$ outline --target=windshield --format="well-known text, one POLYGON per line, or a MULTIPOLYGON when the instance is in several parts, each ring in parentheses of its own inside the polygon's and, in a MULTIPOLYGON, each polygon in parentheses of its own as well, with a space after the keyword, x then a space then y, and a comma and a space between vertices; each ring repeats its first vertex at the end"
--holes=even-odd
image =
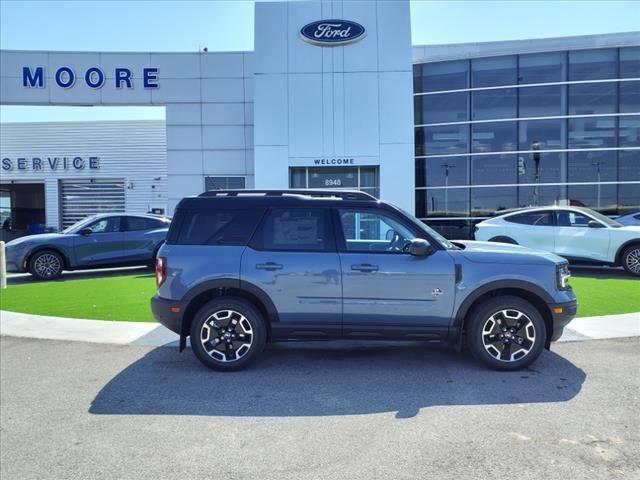
POLYGON ((585 210, 589 215, 608 226, 614 228, 619 228, 624 226, 615 220, 612 219, 598 212, 591 210, 585 210))
POLYGON ((446 249, 454 250, 460 249, 458 247, 427 225, 418 219, 413 215, 401 209, 398 209, 417 226, 426 233, 433 238, 441 245, 446 249))

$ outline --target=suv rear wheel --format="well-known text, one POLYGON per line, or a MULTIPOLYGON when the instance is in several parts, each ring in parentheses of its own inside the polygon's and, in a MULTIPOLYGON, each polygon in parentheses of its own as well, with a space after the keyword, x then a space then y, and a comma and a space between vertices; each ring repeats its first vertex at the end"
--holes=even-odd
POLYGON ((470 350, 474 357, 493 369, 507 371, 517 370, 526 367, 538 358, 544 347, 546 339, 546 331, 544 321, 539 311, 532 305, 524 299, 514 296, 498 296, 483 302, 471 315, 470 322, 467 329, 467 340, 470 350))
POLYGON ((192 323, 190 335, 192 348, 197 358, 207 367, 220 371, 234 371, 244 368, 260 354, 266 344, 266 329, 263 317, 257 309, 250 303, 240 298, 232 297, 223 297, 211 301, 204 305, 197 313, 192 323))

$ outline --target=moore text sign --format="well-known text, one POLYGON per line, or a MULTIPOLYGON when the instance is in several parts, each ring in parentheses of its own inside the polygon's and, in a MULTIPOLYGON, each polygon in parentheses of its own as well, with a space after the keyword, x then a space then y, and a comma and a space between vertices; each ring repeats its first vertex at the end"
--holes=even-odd
MULTIPOLYGON (((58 87, 66 89, 72 88, 79 81, 83 82, 87 87, 94 89, 101 89, 105 84, 106 80, 106 76, 104 71, 98 67, 91 67, 81 72, 74 71, 71 67, 65 66, 61 66, 54 71, 53 76, 53 81, 58 87)), ((45 67, 40 66, 34 67, 24 66, 22 69, 22 79, 23 87, 28 88, 45 88, 45 67)), ((114 76, 112 80, 118 89, 123 88, 132 89, 134 86, 132 70, 124 67, 119 67, 114 69, 114 76)), ((142 84, 145 89, 154 89, 159 88, 158 81, 158 68, 142 68, 142 84)))

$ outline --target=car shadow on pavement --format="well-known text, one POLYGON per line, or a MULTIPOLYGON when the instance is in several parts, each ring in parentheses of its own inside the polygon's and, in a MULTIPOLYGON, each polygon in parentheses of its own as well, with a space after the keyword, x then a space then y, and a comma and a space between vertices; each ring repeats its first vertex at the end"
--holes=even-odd
POLYGON ((208 370, 197 361, 190 350, 179 355, 175 348, 162 347, 155 349, 119 373, 98 392, 89 409, 91 414, 140 415, 191 415, 259 417, 351 415, 397 411, 396 418, 412 417, 425 407, 448 405, 481 405, 566 402, 577 395, 586 377, 583 371, 559 355, 546 350, 530 368, 516 372, 497 372, 486 369, 467 354, 459 354, 438 344, 340 341, 331 343, 314 342, 277 344, 269 346, 258 361, 245 371, 224 373, 208 370))

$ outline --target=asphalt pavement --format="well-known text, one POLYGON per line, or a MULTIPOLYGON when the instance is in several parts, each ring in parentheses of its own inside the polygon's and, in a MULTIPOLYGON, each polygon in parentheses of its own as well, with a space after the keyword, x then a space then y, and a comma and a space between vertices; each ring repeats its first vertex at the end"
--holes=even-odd
POLYGON ((271 479, 497 479, 640 479, 640 376, 638 370, 640 339, 616 339, 557 344, 526 371, 507 373, 488 371, 467 356, 431 344, 369 343, 288 343, 269 347, 257 364, 241 373, 217 373, 203 368, 188 350, 180 355, 175 348, 112 345, 6 337, 0 338, 0 478, 5 479, 271 479))

